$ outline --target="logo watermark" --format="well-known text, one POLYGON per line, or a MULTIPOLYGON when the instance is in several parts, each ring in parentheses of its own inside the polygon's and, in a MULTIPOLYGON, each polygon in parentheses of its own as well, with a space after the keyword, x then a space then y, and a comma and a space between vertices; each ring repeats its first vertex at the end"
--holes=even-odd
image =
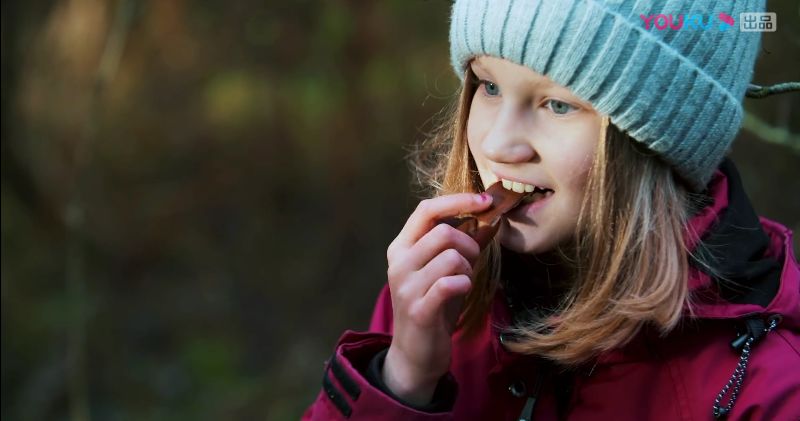
POLYGON ((749 12, 740 14, 740 31, 745 32, 775 32, 777 29, 777 17, 775 12, 765 13, 749 12))
POLYGON ((640 18, 643 22, 646 30, 654 27, 658 30, 664 30, 668 29, 677 30, 683 29, 700 30, 718 29, 720 31, 726 31, 735 25, 734 17, 722 12, 721 12, 717 15, 688 14, 690 15, 679 14, 674 16, 671 14, 661 14, 646 16, 640 13, 640 18))
MULTIPOLYGON (((723 32, 736 27, 735 17, 723 12, 714 15, 692 14, 685 15, 681 14, 656 14, 647 16, 640 14, 645 30, 653 28, 660 31, 667 30, 717 30, 723 32)), ((777 28, 777 18, 776 13, 746 12, 739 15, 739 30, 743 32, 774 32, 777 28)))

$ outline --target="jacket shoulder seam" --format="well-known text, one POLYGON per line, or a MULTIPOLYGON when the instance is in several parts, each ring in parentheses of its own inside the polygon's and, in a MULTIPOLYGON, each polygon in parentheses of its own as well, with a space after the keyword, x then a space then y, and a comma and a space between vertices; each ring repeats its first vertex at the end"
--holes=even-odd
POLYGON ((775 332, 790 349, 799 357, 800 357, 800 350, 797 349, 783 334, 780 330, 776 330, 775 332))

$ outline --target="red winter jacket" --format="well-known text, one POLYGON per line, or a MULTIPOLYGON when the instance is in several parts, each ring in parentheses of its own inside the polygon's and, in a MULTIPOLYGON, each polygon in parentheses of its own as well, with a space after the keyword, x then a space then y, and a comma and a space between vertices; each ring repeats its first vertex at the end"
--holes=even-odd
MULTIPOLYGON (((740 388, 727 420, 800 420, 800 270, 792 248, 791 231, 777 223, 755 216, 731 162, 724 161, 708 189, 715 202, 693 217, 689 224, 714 253, 716 265, 741 288, 726 288, 692 265, 689 282, 696 300, 693 317, 687 313, 680 326, 664 338, 645 330, 623 348, 603 354, 594 363, 576 370, 556 369, 539 358, 507 352, 500 342, 499 328, 513 322, 503 289, 499 289, 489 319, 480 335, 466 343, 456 331, 449 374, 442 379, 434 398, 451 401, 435 411, 411 408, 395 398, 374 377, 391 340, 392 310, 388 286, 379 295, 368 332, 345 331, 325 369, 322 390, 303 416, 303 421, 354 420, 594 420, 714 420, 715 400, 723 392, 716 411, 724 412, 740 378, 740 388)), ((697 237, 689 237, 692 248, 697 237)))

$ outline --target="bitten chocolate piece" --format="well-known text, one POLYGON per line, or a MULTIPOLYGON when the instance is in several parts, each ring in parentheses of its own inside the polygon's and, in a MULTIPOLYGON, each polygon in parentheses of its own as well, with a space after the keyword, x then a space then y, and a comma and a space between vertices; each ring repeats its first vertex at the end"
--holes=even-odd
POLYGON ((504 188, 501 182, 496 182, 485 191, 493 197, 492 203, 488 209, 480 213, 474 214, 467 214, 450 217, 439 220, 440 223, 445 223, 456 228, 461 231, 466 233, 477 241, 482 251, 489 244, 499 229, 501 218, 504 214, 515 208, 526 195, 526 193, 519 193, 504 188))

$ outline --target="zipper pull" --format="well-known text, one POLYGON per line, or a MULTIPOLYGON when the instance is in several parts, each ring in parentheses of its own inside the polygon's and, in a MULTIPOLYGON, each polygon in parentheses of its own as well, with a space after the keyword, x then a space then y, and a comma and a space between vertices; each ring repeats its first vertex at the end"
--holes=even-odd
POLYGON ((537 396, 529 396, 526 401, 525 405, 519 417, 519 421, 531 421, 533 410, 536 402, 537 396))
POLYGON ((518 418, 519 421, 531 421, 532 419, 533 411, 535 407, 541 387, 543 378, 543 373, 539 372, 536 377, 536 381, 532 391, 528 396, 524 407, 518 418))
POLYGON ((731 377, 719 393, 716 398, 713 405, 713 415, 715 419, 722 419, 726 418, 734 406, 741 390, 742 385, 745 378, 747 367, 751 352, 752 347, 756 341, 769 332, 775 329, 782 318, 780 315, 772 315, 767 320, 768 325, 762 320, 755 317, 745 320, 746 332, 742 334, 730 344, 735 349, 741 349, 741 353, 739 361, 731 377), (722 400, 731 392, 726 405, 722 407, 722 400))

